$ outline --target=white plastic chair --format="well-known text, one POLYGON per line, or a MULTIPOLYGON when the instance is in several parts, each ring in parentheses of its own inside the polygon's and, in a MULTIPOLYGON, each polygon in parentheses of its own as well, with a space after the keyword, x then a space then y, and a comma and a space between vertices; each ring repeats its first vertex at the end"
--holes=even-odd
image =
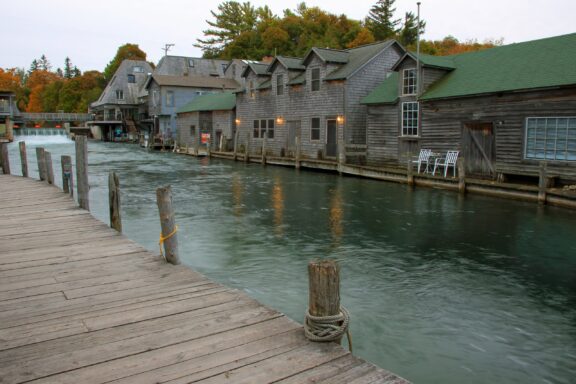
POLYGON ((457 176, 456 175, 456 168, 459 151, 447 151, 445 158, 440 158, 436 159, 434 164, 433 175, 435 175, 436 169, 439 167, 444 167, 444 177, 447 177, 448 168, 453 166, 453 177, 457 176))
POLYGON ((425 173, 428 168, 429 164, 429 160, 432 153, 432 149, 421 149, 417 160, 413 160, 412 163, 417 163, 418 169, 418 173, 420 173, 420 169, 422 164, 426 164, 424 169, 425 173))

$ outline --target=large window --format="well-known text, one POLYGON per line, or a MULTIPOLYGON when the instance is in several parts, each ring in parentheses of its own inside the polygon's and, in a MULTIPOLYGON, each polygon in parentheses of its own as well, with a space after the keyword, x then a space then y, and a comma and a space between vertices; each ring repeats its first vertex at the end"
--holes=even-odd
POLYGON ((403 72, 403 95, 411 95, 416 94, 417 86, 417 84, 416 69, 411 68, 413 69, 405 69, 403 72))
POLYGON ((141 66, 134 66, 133 68, 133 72, 136 73, 143 73, 143 67, 141 66))
POLYGON ((531 117, 526 119, 526 129, 525 158, 529 159, 542 160, 576 161, 576 117, 531 117))
POLYGON ((311 71, 311 91, 319 91, 320 89, 320 68, 313 68, 311 71))
POLYGON ((254 120, 253 125, 253 138, 263 138, 268 131, 268 138, 274 138, 274 119, 262 119, 258 120, 254 120))
POLYGON ((135 75, 131 74, 129 74, 128 73, 127 78, 128 83, 136 83, 135 75))
POLYGON ((276 77, 276 94, 279 95, 283 95, 284 91, 284 87, 283 74, 278 74, 276 77))
POLYGON ((310 137, 312 141, 316 141, 320 140, 320 118, 312 118, 311 121, 311 126, 310 137))
POLYGON ((116 99, 118 100, 122 100, 124 99, 124 95, 123 90, 118 89, 120 90, 116 90, 116 99))
POLYGON ((174 92, 172 91, 167 91, 166 94, 166 105, 167 107, 171 107, 174 106, 174 92))
POLYGON ((418 102, 403 102, 402 105, 402 136, 418 136, 419 105, 418 102))

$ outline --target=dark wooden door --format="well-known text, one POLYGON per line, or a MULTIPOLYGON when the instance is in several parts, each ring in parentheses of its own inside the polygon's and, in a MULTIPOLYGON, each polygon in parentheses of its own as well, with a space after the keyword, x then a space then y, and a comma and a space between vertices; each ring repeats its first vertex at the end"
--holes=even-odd
POLYGON ((287 139, 287 150, 290 152, 295 153, 296 149, 296 136, 300 137, 300 128, 301 124, 299 120, 289 120, 291 121, 287 121, 288 132, 287 139))
POLYGON ((327 131, 326 132, 326 157, 336 157, 337 153, 337 129, 336 120, 326 120, 326 127, 327 131))
POLYGON ((462 151, 461 156, 464 156, 464 161, 466 174, 488 177, 495 177, 495 171, 494 165, 495 159, 495 144, 494 127, 493 123, 469 123, 464 125, 462 140, 462 151))

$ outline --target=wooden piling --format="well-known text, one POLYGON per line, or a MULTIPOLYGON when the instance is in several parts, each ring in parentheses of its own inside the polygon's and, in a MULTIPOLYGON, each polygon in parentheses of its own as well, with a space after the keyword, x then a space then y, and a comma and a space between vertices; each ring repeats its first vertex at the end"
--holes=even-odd
POLYGON ((407 184, 410 186, 414 186, 414 172, 411 158, 410 153, 407 157, 407 163, 406 161, 407 167, 407 184))
POLYGON ((89 211, 89 193, 88 170, 88 158, 87 137, 82 135, 77 136, 75 141, 76 161, 76 173, 77 193, 79 206, 89 211))
POLYGON ((26 145, 24 141, 20 141, 19 144, 20 157, 21 161, 22 175, 24 177, 28 177, 28 165, 27 160, 26 145))
POLYGON ((161 227, 160 244, 161 250, 162 252, 162 245, 164 249, 164 255, 167 261, 175 265, 180 264, 178 251, 177 230, 172 203, 171 187, 169 186, 157 188, 157 203, 159 211, 161 227))
POLYGON ((235 134, 234 143, 234 147, 233 152, 234 150, 233 159, 235 161, 237 161, 238 139, 239 141, 239 130, 237 127, 235 134))
POLYGON ((266 131, 263 138, 261 150, 261 163, 262 165, 266 165, 266 161, 267 161, 266 157, 267 145, 267 131, 266 131))
POLYGON ((63 192, 67 193, 73 196, 73 182, 72 171, 71 156, 63 155, 61 158, 62 180, 63 192))
POLYGON ((464 194, 466 193, 466 182, 465 167, 464 158, 460 157, 457 161, 458 175, 458 187, 459 193, 464 194))
POLYGON ((109 201, 110 223, 110 227, 116 230, 121 233, 122 229, 120 197, 120 191, 119 178, 115 172, 109 172, 109 201))
POLYGON ((45 160, 45 155, 44 153, 45 151, 43 147, 38 147, 36 148, 36 152, 38 167, 39 177, 40 181, 46 181, 47 179, 47 170, 45 160))
POLYGON ((247 164, 249 161, 249 151, 250 143, 250 139, 248 136, 248 139, 246 143, 245 150, 245 155, 244 160, 247 164))
POLYGON ((7 174, 9 175, 11 173, 10 168, 9 157, 8 148, 8 144, 6 143, 1 143, 0 146, 0 155, 1 163, 3 171, 3 174, 7 174))
POLYGON ((340 343, 343 335, 347 330, 347 325, 348 319, 343 320, 343 311, 340 305, 340 281, 339 274, 340 268, 336 261, 332 260, 321 260, 319 261, 312 261, 308 264, 309 280, 309 300, 308 311, 305 326, 305 331, 306 335, 310 340, 317 341, 335 341, 340 343), (336 338, 325 336, 327 332, 332 333, 335 327, 344 326, 336 336, 336 338), (341 316, 342 320, 330 320, 341 316), (323 328, 323 324, 328 326, 323 328))
POLYGON ((54 185, 54 178, 53 165, 51 155, 51 153, 47 151, 44 151, 45 162, 46 166, 46 180, 48 184, 53 185, 54 185))
POLYGON ((539 204, 545 204, 546 202, 547 186, 548 182, 547 177, 547 166, 546 162, 541 162, 540 164, 539 173, 538 196, 537 200, 539 204))
POLYGON ((300 165, 301 149, 301 144, 300 137, 297 135, 295 138, 296 149, 295 160, 295 167, 296 169, 300 169, 300 165))

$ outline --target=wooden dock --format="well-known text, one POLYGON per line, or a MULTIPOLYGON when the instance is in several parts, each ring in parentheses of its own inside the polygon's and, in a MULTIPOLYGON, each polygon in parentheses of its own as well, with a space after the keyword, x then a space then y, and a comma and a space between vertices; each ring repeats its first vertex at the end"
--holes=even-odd
POLYGON ((403 379, 353 356, 335 343, 312 343, 304 337, 302 326, 276 311, 265 307, 241 292, 213 282, 187 267, 172 265, 111 229, 77 206, 70 197, 58 189, 41 182, 16 176, 0 175, 0 383, 192 383, 408 383, 403 379))

